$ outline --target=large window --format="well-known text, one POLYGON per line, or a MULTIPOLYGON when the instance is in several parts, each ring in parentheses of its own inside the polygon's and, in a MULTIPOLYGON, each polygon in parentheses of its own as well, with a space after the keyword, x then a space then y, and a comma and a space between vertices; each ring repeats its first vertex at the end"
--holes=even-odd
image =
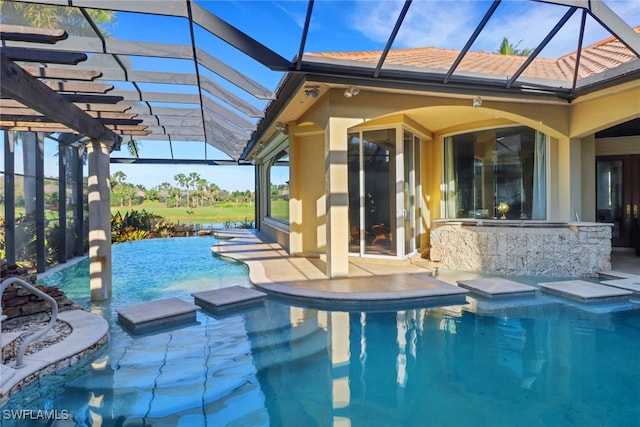
POLYGON ((268 176, 270 191, 268 210, 268 216, 274 219, 289 223, 289 164, 288 149, 284 149, 274 156, 269 163, 268 176))
POLYGON ((525 127, 512 127, 463 134, 445 138, 446 218, 497 218, 501 219, 538 220, 546 219, 546 136, 532 129, 525 127))

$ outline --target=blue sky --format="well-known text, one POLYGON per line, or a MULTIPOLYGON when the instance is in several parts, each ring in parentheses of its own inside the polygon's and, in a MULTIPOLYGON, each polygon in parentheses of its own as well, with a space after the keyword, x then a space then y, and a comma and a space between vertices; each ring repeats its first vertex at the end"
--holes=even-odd
MULTIPOLYGON (((309 52, 382 50, 404 1, 338 1, 316 0, 305 51, 309 52)), ((307 1, 211 1, 195 0, 201 5, 286 58, 292 60, 297 53, 307 8, 307 1)), ((442 48, 461 49, 490 5, 490 1, 454 1, 414 0, 392 48, 400 48, 432 46, 442 48)), ((504 0, 471 50, 490 52, 496 51, 504 37, 524 48, 535 48, 568 9, 534 1, 504 0)), ((253 167, 177 166, 165 165, 157 166, 112 164, 112 171, 121 170, 127 174, 128 182, 144 185, 149 188, 165 181, 176 184, 172 177, 179 173, 197 172, 204 178, 228 190, 254 189, 253 167)), ((117 26, 110 31, 118 39, 180 44, 190 43, 186 20, 173 18, 150 19, 142 15, 119 13, 117 26)), ((274 90, 283 74, 271 71, 197 27, 195 34, 199 46, 214 56, 235 67, 270 90, 274 90)), ((543 51, 540 56, 555 58, 576 50, 580 13, 576 14, 543 51)), ((191 61, 177 61, 133 59, 136 68, 161 70, 165 68, 178 72, 195 72, 191 61)), ((640 26, 640 1, 604 1, 631 26, 640 26)), ((206 70, 200 71, 229 90, 261 109, 266 106, 265 101, 257 100, 206 70)), ((142 141, 142 157, 168 156, 167 142, 142 141)), ((588 18, 585 46, 609 36, 608 32, 593 20, 588 18)), ((207 149, 207 158, 227 158, 224 154, 207 149)), ((201 158, 204 148, 202 144, 195 144, 194 158, 201 158)), ((182 158, 191 156, 190 150, 184 149, 184 143, 180 148, 182 158)), ((126 149, 112 157, 127 157, 126 149)))
MULTIPOLYGON (((305 52, 382 50, 404 1, 321 1, 316 0, 305 52)), ((307 1, 198 1, 201 5, 289 60, 297 54, 307 8, 307 1)), ((434 46, 442 48, 461 49, 491 3, 487 1, 449 1, 415 0, 411 6, 393 48, 434 46)), ((539 2, 504 0, 471 50, 494 52, 504 37, 524 48, 535 48, 568 9, 539 2)), ((173 176, 178 173, 198 172, 202 177, 229 190, 252 189, 254 184, 253 167, 172 166, 112 165, 113 170, 122 170, 128 175, 128 181, 151 187, 163 181, 173 182, 173 176)), ((274 90, 282 75, 268 70, 204 31, 196 29, 196 38, 199 44, 210 53, 234 66, 269 89, 274 90)), ((169 17, 159 24, 145 23, 138 15, 120 14, 117 27, 113 31, 114 36, 125 39, 133 38, 166 43, 189 43, 188 39, 176 38, 168 28, 184 26, 169 17), (158 27, 167 29, 158 33, 158 27)), ((540 56, 555 58, 577 49, 578 12, 544 50, 540 56)), ((640 25, 640 1, 605 1, 608 5, 630 25, 640 25)), ((589 18, 584 46, 609 36, 608 32, 589 18)), ((220 84, 262 109, 266 105, 218 78, 220 84)), ((153 157, 150 152, 157 150, 153 142, 143 141, 143 156, 153 157)), ((208 150, 208 158, 226 158, 224 154, 208 150)), ((210 78, 217 79, 215 75, 205 71, 210 78)), ((198 146, 198 158, 202 152, 202 147, 198 146)), ((181 156, 190 156, 187 149, 181 156)))

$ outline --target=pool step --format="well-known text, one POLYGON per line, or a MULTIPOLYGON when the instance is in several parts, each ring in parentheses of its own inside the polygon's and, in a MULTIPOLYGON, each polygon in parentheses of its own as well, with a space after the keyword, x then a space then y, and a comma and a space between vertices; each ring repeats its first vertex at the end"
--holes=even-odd
POLYGON ((634 297, 640 297, 640 276, 630 277, 630 278, 610 280, 600 282, 605 285, 611 286, 627 290, 633 292, 634 297))
POLYGON ((194 305, 177 298, 168 298, 166 299, 158 300, 134 305, 117 309, 119 323, 132 333, 138 334, 179 325, 196 322, 196 314, 198 307, 194 305))
POLYGON ((486 298, 505 298, 519 296, 534 296, 537 288, 506 279, 497 277, 490 277, 492 278, 487 278, 467 280, 461 280, 457 281, 458 285, 463 288, 468 289, 472 294, 476 294, 486 298))
POLYGON ((580 280, 570 280, 568 281, 546 282, 538 283, 543 292, 565 297, 587 303, 615 302, 628 301, 633 292, 627 290, 580 280))
POLYGON ((192 294, 195 304, 214 314, 223 314, 234 311, 257 305, 262 303, 267 294, 263 292, 240 286, 229 287, 194 293, 192 294))

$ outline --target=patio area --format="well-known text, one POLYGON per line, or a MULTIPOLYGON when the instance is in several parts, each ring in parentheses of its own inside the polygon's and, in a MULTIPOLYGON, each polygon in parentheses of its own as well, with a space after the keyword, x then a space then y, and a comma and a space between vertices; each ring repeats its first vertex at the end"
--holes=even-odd
POLYGON ((349 277, 329 279, 325 273, 327 264, 317 255, 313 254, 306 256, 291 256, 277 243, 272 242, 260 233, 247 230, 221 230, 214 234, 223 241, 212 247, 212 251, 218 255, 245 263, 249 268, 250 279, 257 288, 277 297, 307 302, 313 302, 314 306, 341 304, 356 306, 378 307, 385 305, 443 305, 464 303, 467 291, 454 285, 432 277, 437 271, 435 264, 427 260, 417 259, 396 262, 390 261, 359 259, 351 259, 349 266, 349 277))
MULTIPOLYGON (((302 256, 291 256, 277 243, 271 241, 260 233, 247 230, 220 230, 215 233, 221 242, 211 248, 218 255, 245 263, 248 267, 251 281, 257 288, 278 297, 317 304, 348 304, 356 306, 366 305, 373 307, 383 305, 410 304, 415 305, 434 304, 445 305, 465 302, 467 291, 457 286, 456 281, 477 278, 479 274, 472 272, 452 272, 441 279, 438 275, 439 263, 417 258, 397 262, 357 258, 349 258, 349 278, 329 279, 325 273, 325 264, 318 255, 302 256)), ((615 250, 612 254, 613 270, 601 273, 606 278, 640 278, 640 263, 633 252, 615 250)))

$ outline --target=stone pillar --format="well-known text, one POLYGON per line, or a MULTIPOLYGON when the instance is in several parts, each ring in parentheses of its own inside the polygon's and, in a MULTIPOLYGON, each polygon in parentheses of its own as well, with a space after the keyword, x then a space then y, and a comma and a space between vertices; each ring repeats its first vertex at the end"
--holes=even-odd
POLYGON ((325 135, 325 183, 327 228, 326 229, 326 250, 327 276, 332 278, 349 277, 349 259, 348 255, 349 245, 348 203, 349 199, 348 191, 347 136, 347 129, 360 121, 330 118, 325 135))
POLYGON ((88 174, 89 234, 90 289, 92 300, 101 300, 110 299, 112 292, 111 220, 110 215, 110 171, 109 157, 111 142, 93 140, 87 144, 88 156, 88 174))

